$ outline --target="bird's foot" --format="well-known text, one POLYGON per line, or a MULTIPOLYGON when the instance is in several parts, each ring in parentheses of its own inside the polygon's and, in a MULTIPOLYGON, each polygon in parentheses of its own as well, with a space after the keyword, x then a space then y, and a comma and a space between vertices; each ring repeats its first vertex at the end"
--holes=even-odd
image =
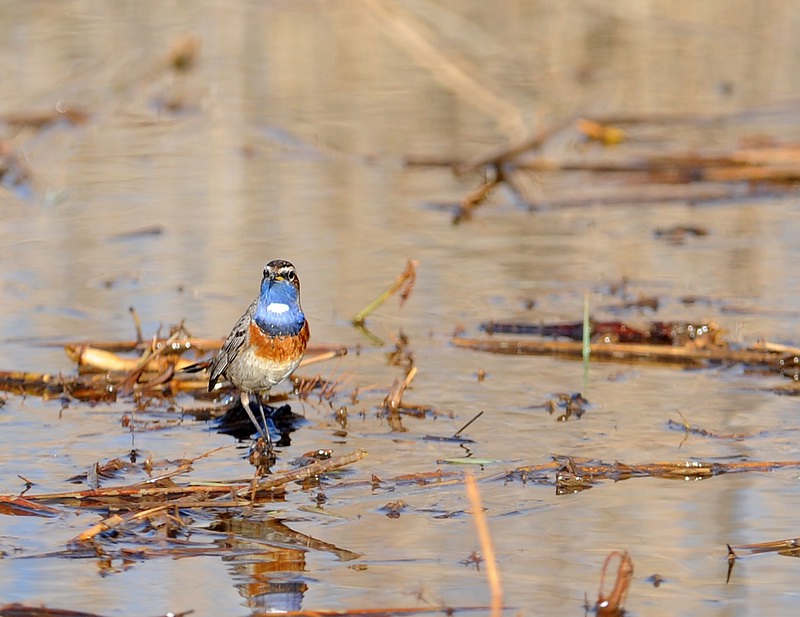
POLYGON ((267 440, 260 436, 253 444, 250 449, 249 456, 249 461, 256 469, 256 475, 261 476, 269 474, 271 466, 276 463, 276 458, 271 441, 267 440))

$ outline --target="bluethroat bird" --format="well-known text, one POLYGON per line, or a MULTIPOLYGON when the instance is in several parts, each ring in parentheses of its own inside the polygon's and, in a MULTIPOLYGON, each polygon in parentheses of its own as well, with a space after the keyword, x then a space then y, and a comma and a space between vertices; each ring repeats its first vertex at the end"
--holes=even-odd
POLYGON ((300 284, 293 264, 283 260, 273 260, 265 265, 259 295, 248 308, 233 328, 210 367, 208 390, 212 391, 219 379, 225 378, 239 390, 241 403, 261 436, 271 447, 271 441, 260 399, 267 396, 271 388, 286 379, 296 368, 302 359, 309 337, 309 327, 300 303, 300 284), (258 405, 263 425, 258 423, 251 407, 251 400, 254 396, 258 405))

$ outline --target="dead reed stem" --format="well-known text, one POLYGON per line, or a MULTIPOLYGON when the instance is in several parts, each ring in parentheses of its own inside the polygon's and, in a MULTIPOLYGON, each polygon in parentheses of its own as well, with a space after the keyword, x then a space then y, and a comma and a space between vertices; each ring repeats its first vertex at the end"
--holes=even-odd
POLYGON ((404 270, 394 281, 387 290, 382 293, 371 302, 354 317, 353 322, 355 326, 363 326, 366 318, 376 310, 390 297, 395 293, 400 292, 400 305, 402 306, 409 296, 413 289, 416 281, 416 269, 419 263, 418 261, 409 259, 404 270))
POLYGON ((492 81, 487 73, 478 66, 444 45, 427 25, 389 0, 361 0, 361 5, 376 18, 379 24, 390 37, 422 66, 426 68, 447 87, 465 101, 492 116, 501 128, 510 135, 525 134, 528 125, 519 107, 509 101, 520 96, 504 93, 501 85, 492 81))
POLYGON ((478 533, 483 557, 486 564, 486 574, 491 594, 491 617, 498 617, 502 614, 503 602, 503 592, 492 540, 484 512, 477 483, 472 473, 468 472, 465 476, 467 494, 469 499, 476 529, 478 533))

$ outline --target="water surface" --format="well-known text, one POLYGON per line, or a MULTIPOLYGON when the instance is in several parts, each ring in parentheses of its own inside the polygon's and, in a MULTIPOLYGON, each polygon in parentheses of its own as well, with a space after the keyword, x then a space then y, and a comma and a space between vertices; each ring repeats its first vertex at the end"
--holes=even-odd
MULTIPOLYGON (((296 264, 315 343, 363 345, 363 353, 313 369, 344 382, 336 405, 347 405, 351 423, 342 438, 328 400, 289 401, 309 421, 280 453, 282 462, 319 448, 370 453, 342 477, 355 480, 445 469, 437 460, 466 454, 461 446, 422 440, 428 434, 451 435, 481 409, 486 414, 467 431, 473 456, 498 460, 479 474, 546 462, 555 454, 639 463, 667 460, 798 460, 796 401, 761 389, 784 381, 746 374, 740 367, 688 370, 648 365, 592 364, 586 383, 580 363, 560 359, 481 355, 449 344, 456 326, 477 337, 480 322, 492 319, 577 320, 588 292, 596 318, 715 320, 735 343, 765 339, 796 345, 799 217, 795 196, 705 204, 636 204, 528 211, 501 190, 469 221, 454 227, 447 208, 480 182, 480 174, 456 178, 447 167, 406 167, 405 158, 425 155, 464 160, 515 137, 520 124, 530 129, 573 114, 682 114, 724 117, 718 122, 653 126, 650 139, 611 152, 732 148, 744 137, 763 135, 787 143, 797 139, 796 21, 789 6, 739 1, 687 5, 671 2, 464 3, 186 2, 104 4, 72 2, 9 3, 0 9, 3 114, 68 106, 88 112, 86 123, 4 133, 30 167, 31 183, 3 188, 0 227, 0 368, 53 373, 76 370, 59 348, 37 345, 43 341, 130 339, 134 334, 128 307, 135 306, 148 336, 181 320, 197 336, 223 337, 255 294, 263 263, 279 256, 296 264), (400 371, 385 361, 399 330, 407 333, 419 373, 405 399, 435 408, 425 419, 405 418, 406 433, 392 433, 376 409, 400 371), (376 349, 350 326, 351 317, 401 272, 407 259, 419 260, 417 287, 404 307, 392 301, 368 322, 387 345, 376 349), (421 54, 385 22, 387 5, 397 9, 473 80, 469 87, 452 82, 432 55, 421 54), (557 393, 579 391, 592 402, 582 419, 561 423, 537 406, 557 393), (629 296, 658 295, 660 312, 615 312, 609 287, 626 278, 629 296), (171 44, 189 34, 201 43, 197 66, 178 74, 165 63, 171 44), (676 246, 654 239, 654 229, 676 224, 702 226, 710 235, 676 246), (712 431, 753 435, 746 439, 706 439, 666 430, 680 415, 712 431), (350 403, 355 387, 376 387, 350 403), (689 306, 679 299, 690 294, 705 299, 689 306)), ((46 557, 100 518, 90 511, 52 519, 0 517, 0 599, 119 616, 190 610, 201 616, 268 610, 488 604, 485 573, 462 563, 478 545, 462 487, 336 488, 330 482, 324 507, 337 516, 305 514, 298 507, 316 505, 315 491, 290 490, 285 503, 249 513, 254 519, 283 518, 288 529, 319 541, 301 549, 276 541, 259 558, 169 557, 114 562, 46 557), (379 508, 401 498, 409 507, 396 519, 379 508)), ((737 615, 785 613, 797 603, 795 560, 769 555, 739 563, 727 586, 725 544, 774 540, 796 536, 796 470, 687 482, 639 478, 560 497, 552 487, 492 480, 480 484, 509 605, 521 614, 581 614, 585 594, 595 597, 602 562, 611 550, 630 550, 636 571, 627 606, 634 612, 737 615), (645 579, 656 572, 667 580, 657 589, 645 579)), ((179 410, 199 405, 186 396, 173 411, 154 410, 141 418, 175 423, 167 430, 131 433, 120 421, 131 401, 91 406, 8 395, 0 413, 4 438, 0 461, 3 494, 19 494, 28 478, 37 492, 77 489, 68 479, 100 461, 127 456, 132 447, 159 460, 192 457, 235 441, 179 410)), ((531 176, 530 183, 544 197, 608 190, 608 184, 591 175, 531 176)), ((228 449, 198 465, 194 480, 246 478, 253 474, 242 449, 228 449)), ((575 131, 566 130, 546 148, 551 157, 591 155, 575 131)), ((197 514, 195 536, 215 521, 197 514)))

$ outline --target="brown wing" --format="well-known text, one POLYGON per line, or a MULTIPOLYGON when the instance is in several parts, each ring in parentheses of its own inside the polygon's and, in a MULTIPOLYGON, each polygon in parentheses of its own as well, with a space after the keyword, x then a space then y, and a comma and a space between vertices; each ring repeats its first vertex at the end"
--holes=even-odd
POLYGON ((251 316, 255 308, 255 303, 253 303, 237 322, 217 355, 212 362, 209 369, 210 373, 208 388, 208 392, 212 391, 218 380, 224 375, 227 368, 240 352, 248 337, 248 331, 251 320, 251 316))

